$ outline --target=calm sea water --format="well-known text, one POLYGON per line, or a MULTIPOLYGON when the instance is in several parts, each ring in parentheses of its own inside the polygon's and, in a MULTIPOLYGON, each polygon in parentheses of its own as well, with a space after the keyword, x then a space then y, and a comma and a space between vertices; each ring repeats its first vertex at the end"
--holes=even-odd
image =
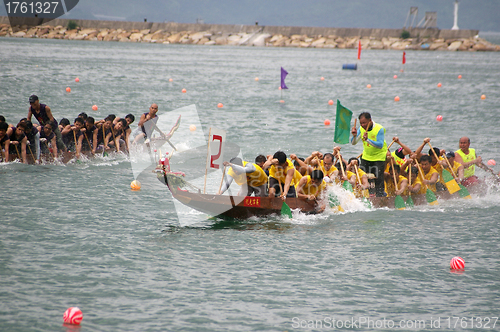
MULTIPOLYGON (((499 328, 500 269, 499 238, 500 192, 494 185, 486 196, 401 211, 383 209, 367 211, 358 205, 346 207, 346 214, 295 215, 291 221, 276 217, 243 221, 220 221, 186 209, 179 215, 168 191, 147 168, 142 174, 133 158, 117 155, 64 165, 24 165, 16 163, 0 165, 0 331, 268 331, 329 330, 333 319, 357 326, 356 330, 435 330, 499 328), (69 306, 81 307, 84 317, 80 328, 62 327, 62 315, 69 306), (454 255, 464 257, 467 266, 463 274, 450 273, 449 262, 454 255), (138 174, 143 190, 132 193, 129 184, 138 174)), ((401 51, 363 51, 357 71, 341 71, 343 63, 356 63, 356 50, 338 50, 193 46, 37 40, 0 38, 0 113, 12 124, 27 115, 29 94, 36 93, 57 118, 75 118, 82 110, 100 119, 111 113, 121 116, 132 113, 139 117, 153 101, 159 104, 162 128, 168 131, 177 116, 171 117, 181 107, 196 107, 197 116, 183 117, 182 126, 172 140, 185 153, 206 137, 210 126, 226 130, 228 140, 239 147, 244 158, 252 161, 257 154, 270 154, 280 149, 303 156, 314 150, 328 151, 333 145, 333 127, 322 124, 326 118, 334 123, 335 109, 327 101, 338 99, 356 115, 367 110, 386 128, 389 141, 394 135, 414 149, 428 136, 435 147, 457 150, 459 137, 466 135, 484 160, 499 159, 500 53, 407 52, 407 62, 402 73, 401 51), (287 91, 278 91, 280 66, 288 70, 287 91), (191 124, 198 125, 194 133, 184 129, 191 124), (436 115, 443 115, 443 122, 436 122, 436 115)), ((203 157, 185 163, 182 152, 172 157, 173 170, 188 170, 203 157)), ((343 145, 342 152, 349 157, 361 153, 361 146, 343 145)), ((219 186, 220 172, 209 179, 209 191, 219 186)))

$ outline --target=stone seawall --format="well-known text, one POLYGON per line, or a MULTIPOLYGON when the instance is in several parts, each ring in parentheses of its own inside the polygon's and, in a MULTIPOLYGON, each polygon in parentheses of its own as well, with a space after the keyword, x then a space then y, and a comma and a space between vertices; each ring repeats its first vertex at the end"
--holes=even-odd
POLYGON ((337 48, 356 48, 360 39, 363 49, 430 50, 469 51, 500 51, 500 47, 478 37, 478 30, 411 29, 409 38, 401 39, 402 29, 331 28, 243 25, 167 23, 110 21, 84 20, 73 20, 77 25, 78 29, 68 30, 69 19, 57 19, 46 22, 42 19, 32 18, 19 18, 10 20, 6 17, 0 17, 0 36, 13 37, 82 40, 133 42, 145 42, 173 44, 235 45, 290 47, 337 48))

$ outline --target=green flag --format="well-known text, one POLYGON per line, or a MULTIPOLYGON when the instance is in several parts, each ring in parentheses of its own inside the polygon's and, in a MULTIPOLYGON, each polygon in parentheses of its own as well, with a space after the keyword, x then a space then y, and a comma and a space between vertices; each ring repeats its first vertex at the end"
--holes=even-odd
POLYGON ((334 143, 345 144, 349 143, 350 131, 350 126, 352 115, 352 111, 342 106, 339 100, 337 101, 336 119, 335 126, 334 143))

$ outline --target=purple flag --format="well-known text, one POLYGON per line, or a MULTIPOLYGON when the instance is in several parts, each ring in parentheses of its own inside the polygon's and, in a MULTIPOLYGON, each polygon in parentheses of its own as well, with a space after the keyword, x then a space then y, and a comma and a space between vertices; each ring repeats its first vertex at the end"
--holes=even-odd
POLYGON ((285 84, 285 79, 288 74, 288 72, 286 70, 281 67, 281 89, 288 89, 286 85, 285 84))

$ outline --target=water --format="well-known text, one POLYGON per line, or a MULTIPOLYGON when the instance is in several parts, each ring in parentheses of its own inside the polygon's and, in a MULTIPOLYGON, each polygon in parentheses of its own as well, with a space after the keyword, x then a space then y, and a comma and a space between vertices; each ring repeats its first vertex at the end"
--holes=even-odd
MULTIPOLYGON (((453 317, 465 318, 464 329, 469 329, 498 316, 497 304, 500 295, 498 250, 500 202, 499 188, 492 187, 486 196, 401 211, 382 209, 367 212, 362 206, 350 206, 345 214, 327 213, 315 216, 295 214, 292 220, 273 217, 240 222, 215 220, 187 209, 181 219, 194 221, 181 227, 172 197, 148 170, 139 175, 143 190, 132 193, 129 186, 134 177, 133 166, 125 155, 112 156, 65 165, 24 165, 16 163, 0 164, 0 183, 3 193, 0 203, 0 331, 262 331, 328 330, 332 320, 366 322, 357 330, 370 330, 385 319, 404 326, 403 330, 430 330, 439 318, 442 329, 461 327, 453 317), (80 330, 62 326, 62 314, 70 305, 81 307, 84 317, 80 330), (449 273, 449 260, 456 255, 466 259, 464 274, 449 273)), ((384 125, 389 139, 396 135, 413 150, 428 136, 435 147, 457 150, 460 136, 470 136, 472 145, 484 159, 499 159, 499 97, 500 54, 494 53, 407 52, 407 63, 400 73, 402 51, 363 51, 358 71, 341 71, 341 64, 356 62, 356 50, 339 50, 193 46, 12 39, 0 38, 0 113, 12 124, 27 115, 29 94, 35 93, 51 107, 55 117, 72 119, 83 110, 99 119, 112 112, 120 116, 145 113, 151 102, 159 103, 160 115, 194 104, 200 117, 195 134, 205 137, 210 127, 227 130, 228 140, 240 147, 243 158, 251 160, 258 154, 270 154, 279 149, 302 156, 314 150, 326 151, 333 146, 333 128, 322 124, 327 117, 334 122, 335 109, 327 101, 338 99, 356 114, 369 109, 375 121, 384 125), (289 72, 282 98, 278 89, 281 65, 289 72), (94 103, 100 107, 98 113, 90 110, 94 103), (443 122, 435 121, 437 115, 443 115, 443 122)), ((174 170, 189 169, 179 153, 172 160, 174 170)), ((341 151, 348 156, 360 154, 360 146, 344 145, 341 151)), ((176 142, 189 141, 191 135, 181 130, 174 135, 176 142)), ((211 191, 219 185, 220 174, 214 173, 208 186, 211 191)), ((197 119, 185 119, 183 125, 193 124, 197 119)), ((165 122, 166 132, 175 120, 165 122)), ((181 151, 194 147, 180 144, 181 151)))

